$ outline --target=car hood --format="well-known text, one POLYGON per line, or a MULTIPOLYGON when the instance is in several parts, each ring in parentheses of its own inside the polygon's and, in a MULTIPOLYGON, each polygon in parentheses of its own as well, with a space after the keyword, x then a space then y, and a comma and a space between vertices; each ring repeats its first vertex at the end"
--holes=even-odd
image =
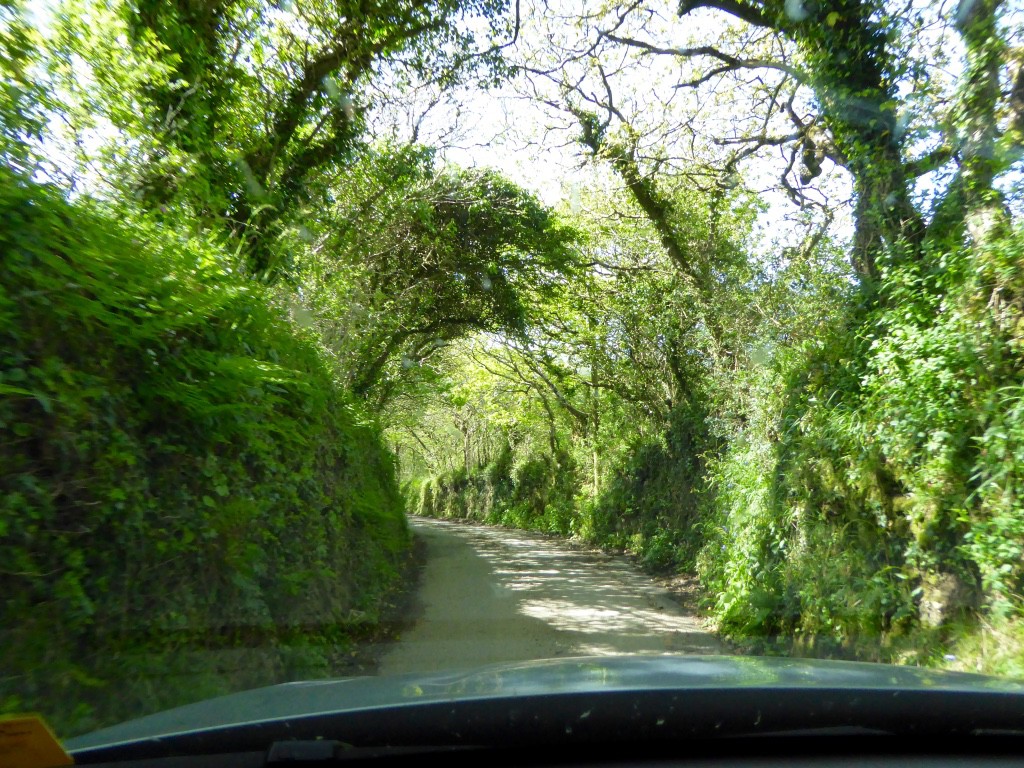
MULTIPOLYGON (((161 741, 177 735, 272 723, 310 722, 325 716, 336 718, 351 713, 411 711, 441 705, 518 700, 596 702, 612 696, 662 694, 661 701, 704 700, 710 692, 718 702, 724 694, 740 695, 729 711, 736 712, 738 704, 770 696, 765 705, 789 692, 829 709, 824 693, 838 701, 861 701, 853 693, 883 702, 903 696, 909 705, 915 694, 927 694, 927 701, 948 701, 966 696, 995 697, 1003 712, 1024 712, 1024 684, 978 675, 867 663, 754 657, 635 656, 631 657, 587 657, 494 665, 476 669, 428 674, 292 682, 228 695, 153 714, 68 740, 65 745, 73 752, 147 740, 161 741)), ((818 722, 846 722, 827 718, 818 722)))

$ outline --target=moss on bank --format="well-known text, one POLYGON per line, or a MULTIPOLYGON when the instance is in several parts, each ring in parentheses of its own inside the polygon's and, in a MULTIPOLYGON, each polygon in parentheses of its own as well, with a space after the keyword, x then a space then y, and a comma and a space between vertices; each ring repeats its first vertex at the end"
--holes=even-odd
POLYGON ((373 422, 338 384, 332 362, 313 336, 297 329, 271 291, 241 278, 220 246, 139 223, 118 221, 115 213, 84 201, 69 203, 58 194, 0 169, 0 429, 0 564, 0 711, 38 709, 65 735, 237 688, 331 673, 356 629, 374 620, 408 538, 392 461, 373 422))

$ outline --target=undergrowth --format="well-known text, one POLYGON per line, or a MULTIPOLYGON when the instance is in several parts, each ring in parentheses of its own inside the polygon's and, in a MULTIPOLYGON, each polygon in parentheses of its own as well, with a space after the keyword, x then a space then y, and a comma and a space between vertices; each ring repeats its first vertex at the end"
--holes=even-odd
POLYGON ((0 464, 0 657, 0 711, 40 709, 64 735, 236 688, 329 673, 355 628, 373 621, 408 537, 391 457, 358 404, 338 386, 331 360, 313 337, 293 327, 271 291, 239 276, 221 245, 139 222, 85 200, 69 204, 56 192, 0 170, 0 464))

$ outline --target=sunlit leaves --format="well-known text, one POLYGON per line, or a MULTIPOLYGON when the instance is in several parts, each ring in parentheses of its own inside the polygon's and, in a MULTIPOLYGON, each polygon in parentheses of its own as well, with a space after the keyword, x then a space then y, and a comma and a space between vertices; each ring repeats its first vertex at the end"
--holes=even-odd
POLYGON ((0 158, 12 165, 17 164, 22 172, 28 171, 30 163, 30 145, 41 140, 45 122, 46 93, 34 70, 38 65, 38 35, 25 19, 25 9, 21 1, 0 2, 0 158))
POLYGON ((363 155, 344 181, 332 190, 336 207, 323 213, 315 224, 316 254, 301 273, 311 307, 357 393, 387 399, 401 381, 419 375, 425 363, 449 342, 475 331, 522 332, 536 303, 557 289, 572 267, 574 234, 530 195, 491 172, 465 172, 436 168, 429 149, 383 147, 363 155))

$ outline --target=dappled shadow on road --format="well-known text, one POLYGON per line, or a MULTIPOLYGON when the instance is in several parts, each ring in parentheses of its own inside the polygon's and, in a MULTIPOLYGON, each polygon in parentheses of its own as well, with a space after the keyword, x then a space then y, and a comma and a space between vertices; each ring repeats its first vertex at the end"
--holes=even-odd
POLYGON ((384 673, 456 666, 469 660, 508 661, 569 655, 657 654, 709 654, 725 652, 723 646, 661 588, 622 558, 597 552, 573 550, 563 542, 532 533, 462 523, 417 519, 413 526, 434 553, 424 585, 424 613, 421 622, 384 662, 384 673))
POLYGON ((638 571, 625 559, 601 553, 571 550, 558 541, 525 532, 475 526, 458 526, 482 556, 491 563, 497 580, 519 598, 519 609, 524 615, 541 620, 570 636, 576 652, 599 655, 629 653, 721 653, 724 649, 712 634, 702 629, 696 618, 688 614, 648 577, 638 571))

